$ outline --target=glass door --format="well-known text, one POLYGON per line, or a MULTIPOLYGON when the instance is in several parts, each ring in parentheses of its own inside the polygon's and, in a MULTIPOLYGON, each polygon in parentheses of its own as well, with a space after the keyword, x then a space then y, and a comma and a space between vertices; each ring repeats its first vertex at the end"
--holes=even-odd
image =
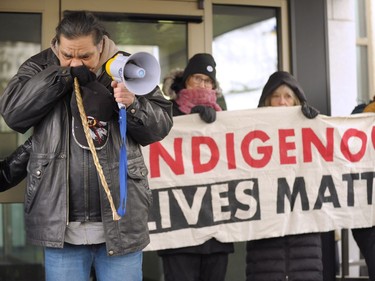
MULTIPOLYGON (((162 83, 163 79, 172 69, 185 67, 187 60, 187 34, 188 18, 178 20, 171 18, 156 17, 152 18, 134 14, 131 15, 118 13, 97 13, 96 15, 100 18, 111 38, 121 50, 133 54, 140 52, 147 52, 155 56, 159 62, 161 67, 161 79, 160 83, 162 83)), ((144 280, 153 281, 162 280, 163 273, 160 259, 155 252, 144 252, 143 257, 143 272, 144 280)))
MULTIPOLYGON (((16 187, 0 194, 0 280, 44 280, 43 257, 42 247, 34 247, 26 244, 23 214, 23 198, 25 183, 23 182, 16 187)), ((28 58, 41 50, 41 26, 42 18, 41 14, 35 13, 12 13, 0 12, 0 24, 2 28, 0 35, 0 93, 3 92, 10 78, 14 75, 21 64, 28 58)), ((2 119, 0 121, 0 140, 1 144, 0 153, 0 158, 7 156, 20 144, 26 140, 28 134, 22 135, 10 130, 2 119)))
POLYGON ((213 54, 217 63, 217 76, 225 98, 228 110, 234 110, 256 108, 263 87, 270 75, 279 68, 279 42, 277 8, 231 5, 213 5, 213 54))
POLYGON ((161 82, 171 69, 177 68, 185 65, 187 60, 187 30, 188 18, 178 20, 168 17, 147 17, 143 15, 114 13, 95 13, 101 20, 111 38, 121 50, 133 54, 140 52, 148 52, 155 56, 159 62, 161 67, 161 82))
MULTIPOLYGON (((212 25, 213 29, 212 52, 217 64, 217 76, 219 83, 224 95, 227 110, 236 110, 256 108, 264 85, 272 73, 282 67, 280 50, 281 40, 281 36, 279 30, 281 30, 279 15, 280 8, 276 7, 259 7, 247 5, 217 4, 213 5, 212 25)), ((239 242, 234 244, 235 248, 235 254, 230 255, 226 279, 229 280, 244 280, 246 269, 246 242, 239 242)))

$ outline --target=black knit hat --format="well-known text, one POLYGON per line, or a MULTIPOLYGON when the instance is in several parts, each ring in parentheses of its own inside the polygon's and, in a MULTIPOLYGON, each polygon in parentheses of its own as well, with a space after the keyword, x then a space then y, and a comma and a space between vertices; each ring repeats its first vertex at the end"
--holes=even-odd
POLYGON ((190 58, 190 59, 184 71, 182 79, 184 85, 186 81, 189 76, 195 74, 203 74, 209 76, 214 82, 216 85, 216 64, 214 59, 211 54, 205 53, 199 53, 190 58))

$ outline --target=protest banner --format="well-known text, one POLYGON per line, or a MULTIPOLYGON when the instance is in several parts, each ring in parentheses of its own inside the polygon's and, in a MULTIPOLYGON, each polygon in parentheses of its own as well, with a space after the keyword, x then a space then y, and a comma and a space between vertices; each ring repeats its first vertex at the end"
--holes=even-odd
POLYGON ((304 117, 299 106, 287 108, 275 108, 271 107, 237 111, 218 112, 216 121, 211 124, 203 123, 197 114, 175 117, 173 127, 169 135, 162 141, 143 148, 144 156, 149 169, 149 181, 153 196, 153 203, 149 220, 151 242, 145 250, 155 250, 198 245, 213 237, 222 242, 234 242, 311 232, 323 232, 337 229, 375 226, 373 188, 375 173, 375 113, 359 114, 348 117, 331 117, 320 115, 314 119, 304 117))

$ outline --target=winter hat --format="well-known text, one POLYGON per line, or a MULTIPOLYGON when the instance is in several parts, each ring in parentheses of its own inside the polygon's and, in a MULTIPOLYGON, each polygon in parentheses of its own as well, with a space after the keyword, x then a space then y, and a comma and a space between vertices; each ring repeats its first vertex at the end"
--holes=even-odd
MULTIPOLYGON (((107 142, 109 135, 109 122, 113 116, 117 107, 115 100, 112 95, 106 87, 97 81, 94 81, 80 87, 83 105, 86 114, 91 136, 95 147, 98 150, 104 147, 107 142)), ((72 119, 72 130, 74 139, 79 146, 86 149, 89 149, 89 147, 84 131, 76 99, 75 92, 71 98, 70 107, 71 105, 72 119)))
POLYGON ((184 71, 182 79, 184 85, 186 81, 189 76, 195 74, 203 74, 209 76, 214 82, 216 85, 216 63, 214 59, 211 54, 205 53, 198 53, 193 56, 189 61, 184 71))

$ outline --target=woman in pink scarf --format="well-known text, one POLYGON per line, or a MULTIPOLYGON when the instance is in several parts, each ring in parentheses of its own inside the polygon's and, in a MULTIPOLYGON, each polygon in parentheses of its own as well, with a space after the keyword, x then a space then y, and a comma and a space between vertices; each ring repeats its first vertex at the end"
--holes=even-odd
MULTIPOLYGON (((209 54, 205 53, 200 53, 193 56, 184 70, 175 70, 168 76, 164 79, 163 92, 173 101, 173 116, 195 113, 198 113, 202 120, 207 123, 213 123, 216 119, 216 112, 225 109, 225 103, 221 108, 216 100, 224 100, 216 78, 216 64, 213 57, 209 54)), ((234 248, 233 243, 222 243, 213 238, 200 245, 174 249, 170 249, 158 251, 158 254, 162 257, 165 281, 224 281, 226 273, 229 253, 234 253, 234 248)))
POLYGON ((202 120, 208 123, 213 123, 216 119, 216 111, 220 111, 225 108, 220 107, 216 100, 223 97, 220 89, 216 80, 216 64, 213 57, 209 54, 205 53, 200 53, 193 56, 189 61, 185 69, 185 70, 178 69, 173 71, 164 79, 163 88, 163 93, 172 100, 174 106, 173 109, 173 115, 176 116, 193 113, 199 113, 202 120))

